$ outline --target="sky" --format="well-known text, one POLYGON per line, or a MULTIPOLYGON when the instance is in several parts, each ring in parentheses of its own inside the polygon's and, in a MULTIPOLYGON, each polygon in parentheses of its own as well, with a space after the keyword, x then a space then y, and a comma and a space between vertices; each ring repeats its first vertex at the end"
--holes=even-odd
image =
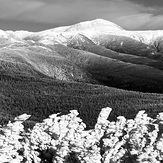
POLYGON ((65 26, 74 24, 82 21, 86 21, 95 19, 99 18, 114 22, 123 28, 129 30, 158 30, 163 29, 163 0, 0 0, 0 29, 5 30, 18 30, 39 31, 47 29, 54 28, 60 26, 65 26))

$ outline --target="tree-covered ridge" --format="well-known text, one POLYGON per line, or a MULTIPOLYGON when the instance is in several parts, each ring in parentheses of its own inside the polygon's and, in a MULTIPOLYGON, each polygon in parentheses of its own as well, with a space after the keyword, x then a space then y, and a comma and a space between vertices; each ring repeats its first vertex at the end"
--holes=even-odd
POLYGON ((44 78, 40 79, 40 78, 33 77, 6 75, 0 75, 0 93, 1 91, 0 106, 1 113, 0 120, 1 124, 6 124, 9 120, 13 120, 16 116, 25 113, 32 115, 30 120, 38 122, 46 118, 51 114, 59 112, 66 114, 71 110, 77 108, 80 115, 83 120, 87 125, 88 129, 89 128, 93 127, 95 123, 101 108, 109 106, 113 108, 113 110, 110 116, 111 120, 115 120, 117 116, 122 115, 128 118, 133 118, 136 113, 141 109, 145 110, 149 115, 153 117, 162 111, 163 102, 163 98, 162 94, 153 94, 129 91, 108 87, 97 85, 83 83, 67 82, 56 80, 44 78))

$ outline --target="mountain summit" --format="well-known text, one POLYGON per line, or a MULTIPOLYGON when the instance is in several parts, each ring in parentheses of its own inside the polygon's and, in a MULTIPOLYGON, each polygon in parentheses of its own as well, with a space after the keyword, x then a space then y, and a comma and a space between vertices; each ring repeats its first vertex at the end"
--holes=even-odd
POLYGON ((87 21, 76 24, 71 26, 67 29, 64 31, 70 31, 68 32, 72 31, 70 32, 74 31, 72 32, 76 31, 89 30, 94 30, 106 32, 109 30, 123 30, 123 28, 117 25, 116 24, 106 20, 102 19, 94 19, 96 20, 87 21))

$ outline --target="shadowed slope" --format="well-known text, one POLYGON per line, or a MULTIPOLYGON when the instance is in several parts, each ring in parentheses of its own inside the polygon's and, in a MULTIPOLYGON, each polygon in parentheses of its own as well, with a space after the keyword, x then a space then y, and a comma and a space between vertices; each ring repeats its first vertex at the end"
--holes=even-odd
MULTIPOLYGON (((108 57, 114 59, 116 59, 122 61, 136 64, 147 65, 160 69, 163 69, 163 61, 159 60, 156 60, 141 56, 132 55, 124 53, 120 53, 110 49, 107 49, 105 46, 97 45, 92 41, 85 36, 80 34, 76 34, 78 35, 73 36, 68 40, 67 45, 69 47, 71 47, 75 49, 78 49, 86 51, 97 54, 101 56, 108 57)), ((141 50, 141 48, 139 47, 143 46, 145 48, 146 52, 143 50, 144 55, 151 53, 151 51, 147 45, 140 43, 141 46, 138 46, 137 48, 140 48, 137 50, 141 50)), ((112 41, 111 44, 108 43, 109 46, 114 45, 115 48, 117 45, 117 50, 120 45, 117 44, 121 44, 123 43, 117 40, 117 43, 114 44, 112 41)), ((161 46, 161 43, 156 43, 154 44, 160 44, 157 46, 161 46)), ((119 49, 120 50, 120 48, 124 49, 124 48, 120 47, 119 49)), ((134 41, 135 42, 137 43, 138 42, 134 40, 134 41)), ((132 41, 130 44, 133 43, 132 41)), ((136 51, 136 46, 135 48, 134 46, 135 49, 136 51)), ((135 44, 131 45, 133 46, 135 44)), ((131 40, 133 40, 132 38, 131 40)))
POLYGON ((86 52, 79 50, 72 49, 62 45, 52 45, 54 46, 50 46, 53 50, 54 51, 61 55, 72 62, 85 69, 91 74, 94 79, 98 81, 102 84, 109 86, 111 86, 133 90, 149 91, 154 92, 157 90, 163 90, 161 89, 157 89, 163 87, 162 80, 163 82, 163 71, 160 70, 149 66, 144 65, 140 65, 129 63, 124 62, 114 59, 107 57, 100 56, 93 53, 86 52))

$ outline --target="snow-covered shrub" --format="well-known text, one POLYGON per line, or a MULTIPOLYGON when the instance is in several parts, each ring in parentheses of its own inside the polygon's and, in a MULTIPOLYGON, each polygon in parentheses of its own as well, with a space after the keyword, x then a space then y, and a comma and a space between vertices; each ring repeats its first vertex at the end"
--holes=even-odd
POLYGON ((163 124, 163 113, 161 113, 154 119, 148 117, 145 111, 141 111, 136 115, 135 119, 127 119, 122 116, 117 117, 117 122, 111 122, 107 119, 112 109, 108 107, 103 109, 102 108, 94 128, 90 130, 85 130, 86 126, 78 116, 78 112, 75 110, 70 111, 68 115, 59 116, 59 114, 55 114, 51 115, 41 123, 36 123, 33 129, 24 130, 23 122, 28 119, 31 115, 24 114, 16 117, 14 122, 10 122, 4 126, 0 126, 0 162, 7 163, 5 162, 14 163, 46 163, 44 162, 62 163, 129 163, 133 162, 138 163, 160 163, 163 159, 163 133, 159 130, 163 124))

